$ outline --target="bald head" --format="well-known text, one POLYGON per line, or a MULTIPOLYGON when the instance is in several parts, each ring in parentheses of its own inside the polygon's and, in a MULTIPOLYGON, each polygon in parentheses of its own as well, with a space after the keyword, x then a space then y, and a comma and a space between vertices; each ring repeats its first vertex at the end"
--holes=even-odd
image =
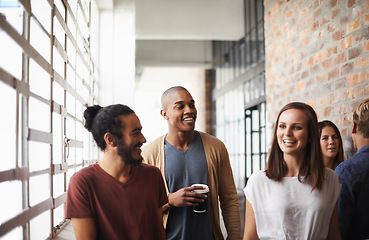
POLYGON ((161 105, 163 110, 166 110, 168 106, 168 103, 170 103, 171 96, 176 93, 180 91, 184 91, 188 92, 189 91, 185 88, 181 86, 175 86, 168 89, 162 94, 161 101, 161 105))

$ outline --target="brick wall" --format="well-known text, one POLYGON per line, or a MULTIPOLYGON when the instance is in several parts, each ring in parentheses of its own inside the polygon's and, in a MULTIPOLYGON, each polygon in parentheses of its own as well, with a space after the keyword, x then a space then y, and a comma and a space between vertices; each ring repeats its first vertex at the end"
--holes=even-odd
POLYGON ((266 87, 268 118, 269 124, 273 124, 279 111, 286 103, 293 101, 301 101, 309 104, 316 110, 319 120, 327 119, 332 121, 340 128, 344 143, 345 157, 351 156, 354 152, 351 136, 352 116, 353 110, 360 101, 369 96, 369 0, 279 0, 265 0, 265 25, 266 69, 266 87))

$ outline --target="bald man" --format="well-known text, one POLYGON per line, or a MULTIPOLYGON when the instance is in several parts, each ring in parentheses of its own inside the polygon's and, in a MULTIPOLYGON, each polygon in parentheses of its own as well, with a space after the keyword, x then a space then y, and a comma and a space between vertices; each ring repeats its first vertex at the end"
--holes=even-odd
POLYGON ((168 204, 163 207, 164 217, 164 223, 167 239, 200 240, 223 239, 223 235, 220 227, 219 202, 228 236, 227 239, 241 239, 241 226, 239 204, 228 154, 224 144, 218 139, 208 134, 194 130, 197 113, 194 100, 189 92, 183 87, 177 86, 168 89, 163 94, 161 100, 162 107, 161 114, 168 124, 168 133, 149 143, 143 149, 142 154, 144 161, 155 166, 159 167, 164 178, 168 195, 168 204), (190 187, 196 183, 205 184, 209 186, 208 204, 206 213, 195 213, 192 207, 205 200, 206 195, 193 192, 197 187, 190 187))

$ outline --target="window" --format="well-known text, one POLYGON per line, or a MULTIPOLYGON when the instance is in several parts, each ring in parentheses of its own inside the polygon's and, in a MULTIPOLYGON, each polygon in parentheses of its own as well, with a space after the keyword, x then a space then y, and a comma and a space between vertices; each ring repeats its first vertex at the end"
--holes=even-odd
POLYGON ((249 176, 255 171, 265 167, 267 151, 266 140, 266 104, 265 90, 264 33, 263 21, 264 17, 263 0, 244 0, 245 16, 245 36, 237 41, 213 41, 213 58, 215 74, 215 87, 213 90, 216 108, 216 123, 213 131, 225 144, 228 150, 237 189, 243 189, 249 176))
POLYGON ((96 25, 91 16, 97 12, 94 2, 87 0, 66 1, 62 0, 34 0, 28 1, 0 0, 0 102, 2 106, 2 116, 0 120, 2 161, 0 161, 0 239, 53 239, 64 223, 64 204, 69 179, 73 173, 98 159, 99 152, 93 143, 92 138, 83 127, 82 115, 85 106, 98 102, 98 84, 93 60, 96 50, 89 47, 94 40, 90 37, 91 27, 96 25))
POLYGON ((253 107, 249 108, 245 110, 245 141, 246 145, 245 168, 245 185, 248 178, 253 173, 258 170, 265 169, 266 165, 267 156, 266 135, 266 124, 265 107, 267 103, 263 102, 253 107))

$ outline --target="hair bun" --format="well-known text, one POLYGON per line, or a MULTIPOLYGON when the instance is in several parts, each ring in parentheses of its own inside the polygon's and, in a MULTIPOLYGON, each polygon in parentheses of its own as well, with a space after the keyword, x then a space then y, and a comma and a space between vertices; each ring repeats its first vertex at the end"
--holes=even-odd
POLYGON ((84 125, 87 130, 90 131, 91 131, 93 123, 93 121, 99 111, 102 107, 98 105, 94 105, 89 107, 84 111, 85 125, 84 125))

